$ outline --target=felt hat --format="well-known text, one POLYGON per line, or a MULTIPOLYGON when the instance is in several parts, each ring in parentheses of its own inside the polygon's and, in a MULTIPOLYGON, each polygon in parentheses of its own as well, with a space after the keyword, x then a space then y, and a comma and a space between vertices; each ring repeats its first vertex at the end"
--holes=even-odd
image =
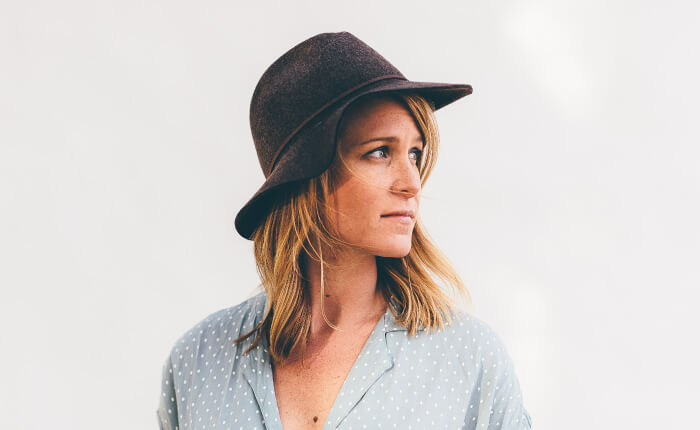
POLYGON ((383 92, 398 92, 419 94, 428 100, 434 111, 471 93, 472 87, 466 84, 457 84, 409 81, 398 69, 372 48, 349 32, 318 34, 298 44, 285 53, 266 69, 255 88, 250 105, 250 125, 259 162, 266 179, 256 192, 240 210, 235 219, 235 228, 242 237, 250 239, 255 229, 266 217, 274 201, 296 183, 320 175, 330 166, 335 156, 337 127, 344 111, 352 102, 365 95, 383 92))

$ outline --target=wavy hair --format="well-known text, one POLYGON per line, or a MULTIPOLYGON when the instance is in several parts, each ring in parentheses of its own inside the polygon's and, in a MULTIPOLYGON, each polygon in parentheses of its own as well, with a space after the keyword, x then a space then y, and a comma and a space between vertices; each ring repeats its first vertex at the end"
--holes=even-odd
MULTIPOLYGON (((283 193, 278 194, 265 220, 257 227, 252 236, 256 266, 268 299, 263 320, 249 332, 236 339, 234 343, 239 344, 257 332, 255 339, 245 352, 249 352, 265 335, 273 364, 285 360, 298 344, 302 349, 302 358, 311 325, 311 297, 305 277, 303 253, 321 264, 321 297, 324 296, 323 266, 329 267, 329 261, 324 261, 321 249, 356 248, 338 236, 329 222, 333 209, 327 202, 334 189, 341 167, 350 169, 338 149, 332 165, 320 175, 297 184, 283 193)), ((421 328, 432 330, 440 329, 452 321, 453 302, 433 277, 440 278, 471 303, 471 296, 451 263, 432 241, 417 215, 409 253, 401 258, 377 257, 377 284, 397 321, 407 328, 411 337, 421 328)), ((420 95, 394 93, 379 95, 393 98, 409 110, 424 140, 423 154, 418 163, 421 185, 425 184, 435 164, 439 143, 438 127, 431 104, 420 95)), ((321 299, 321 309, 324 320, 333 328, 337 328, 327 319, 321 299)))

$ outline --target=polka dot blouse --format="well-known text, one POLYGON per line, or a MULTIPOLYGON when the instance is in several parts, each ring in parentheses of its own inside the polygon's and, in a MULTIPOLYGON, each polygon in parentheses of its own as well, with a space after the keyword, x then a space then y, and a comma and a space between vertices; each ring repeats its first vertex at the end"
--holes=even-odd
MULTIPOLYGON (((525 408, 512 362, 501 340, 489 326, 470 314, 462 313, 445 329, 432 333, 422 329, 412 338, 388 309, 374 328, 347 377, 333 405, 323 429, 471 429, 476 430, 531 429, 531 419, 525 408)), ((162 390, 157 415, 160 429, 257 429, 282 430, 274 389, 273 376, 266 343, 262 342, 247 354, 242 354, 254 339, 253 335, 237 347, 233 342, 238 336, 251 330, 264 316, 266 294, 262 292, 238 305, 210 315, 180 338, 173 347, 163 367, 162 390)))

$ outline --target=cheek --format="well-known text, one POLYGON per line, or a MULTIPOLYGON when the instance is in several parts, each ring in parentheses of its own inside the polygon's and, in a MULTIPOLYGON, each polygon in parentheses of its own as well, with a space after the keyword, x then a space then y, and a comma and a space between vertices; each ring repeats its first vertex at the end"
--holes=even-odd
POLYGON ((331 202, 338 211, 335 218, 339 224, 340 231, 349 234, 359 234, 377 226, 382 209, 381 204, 381 190, 359 180, 354 179, 347 181, 338 187, 332 198, 331 202))

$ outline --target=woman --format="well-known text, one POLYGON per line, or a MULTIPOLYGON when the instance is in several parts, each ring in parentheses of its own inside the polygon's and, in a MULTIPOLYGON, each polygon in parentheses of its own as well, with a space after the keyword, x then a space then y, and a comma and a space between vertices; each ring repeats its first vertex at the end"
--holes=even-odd
POLYGON ((455 308, 432 276, 437 276, 467 296, 459 276, 428 238, 419 220, 420 192, 437 156, 438 134, 433 111, 471 93, 470 85, 410 82, 393 65, 349 32, 319 34, 297 45, 272 64, 259 80, 251 104, 251 129, 266 181, 235 218, 237 232, 254 242, 256 262, 265 291, 236 306, 212 314, 178 340, 164 366, 162 395, 158 415, 161 428, 174 429, 242 428, 295 429, 366 428, 411 428, 530 429, 530 418, 523 404, 513 365, 500 339, 486 324, 455 308))

